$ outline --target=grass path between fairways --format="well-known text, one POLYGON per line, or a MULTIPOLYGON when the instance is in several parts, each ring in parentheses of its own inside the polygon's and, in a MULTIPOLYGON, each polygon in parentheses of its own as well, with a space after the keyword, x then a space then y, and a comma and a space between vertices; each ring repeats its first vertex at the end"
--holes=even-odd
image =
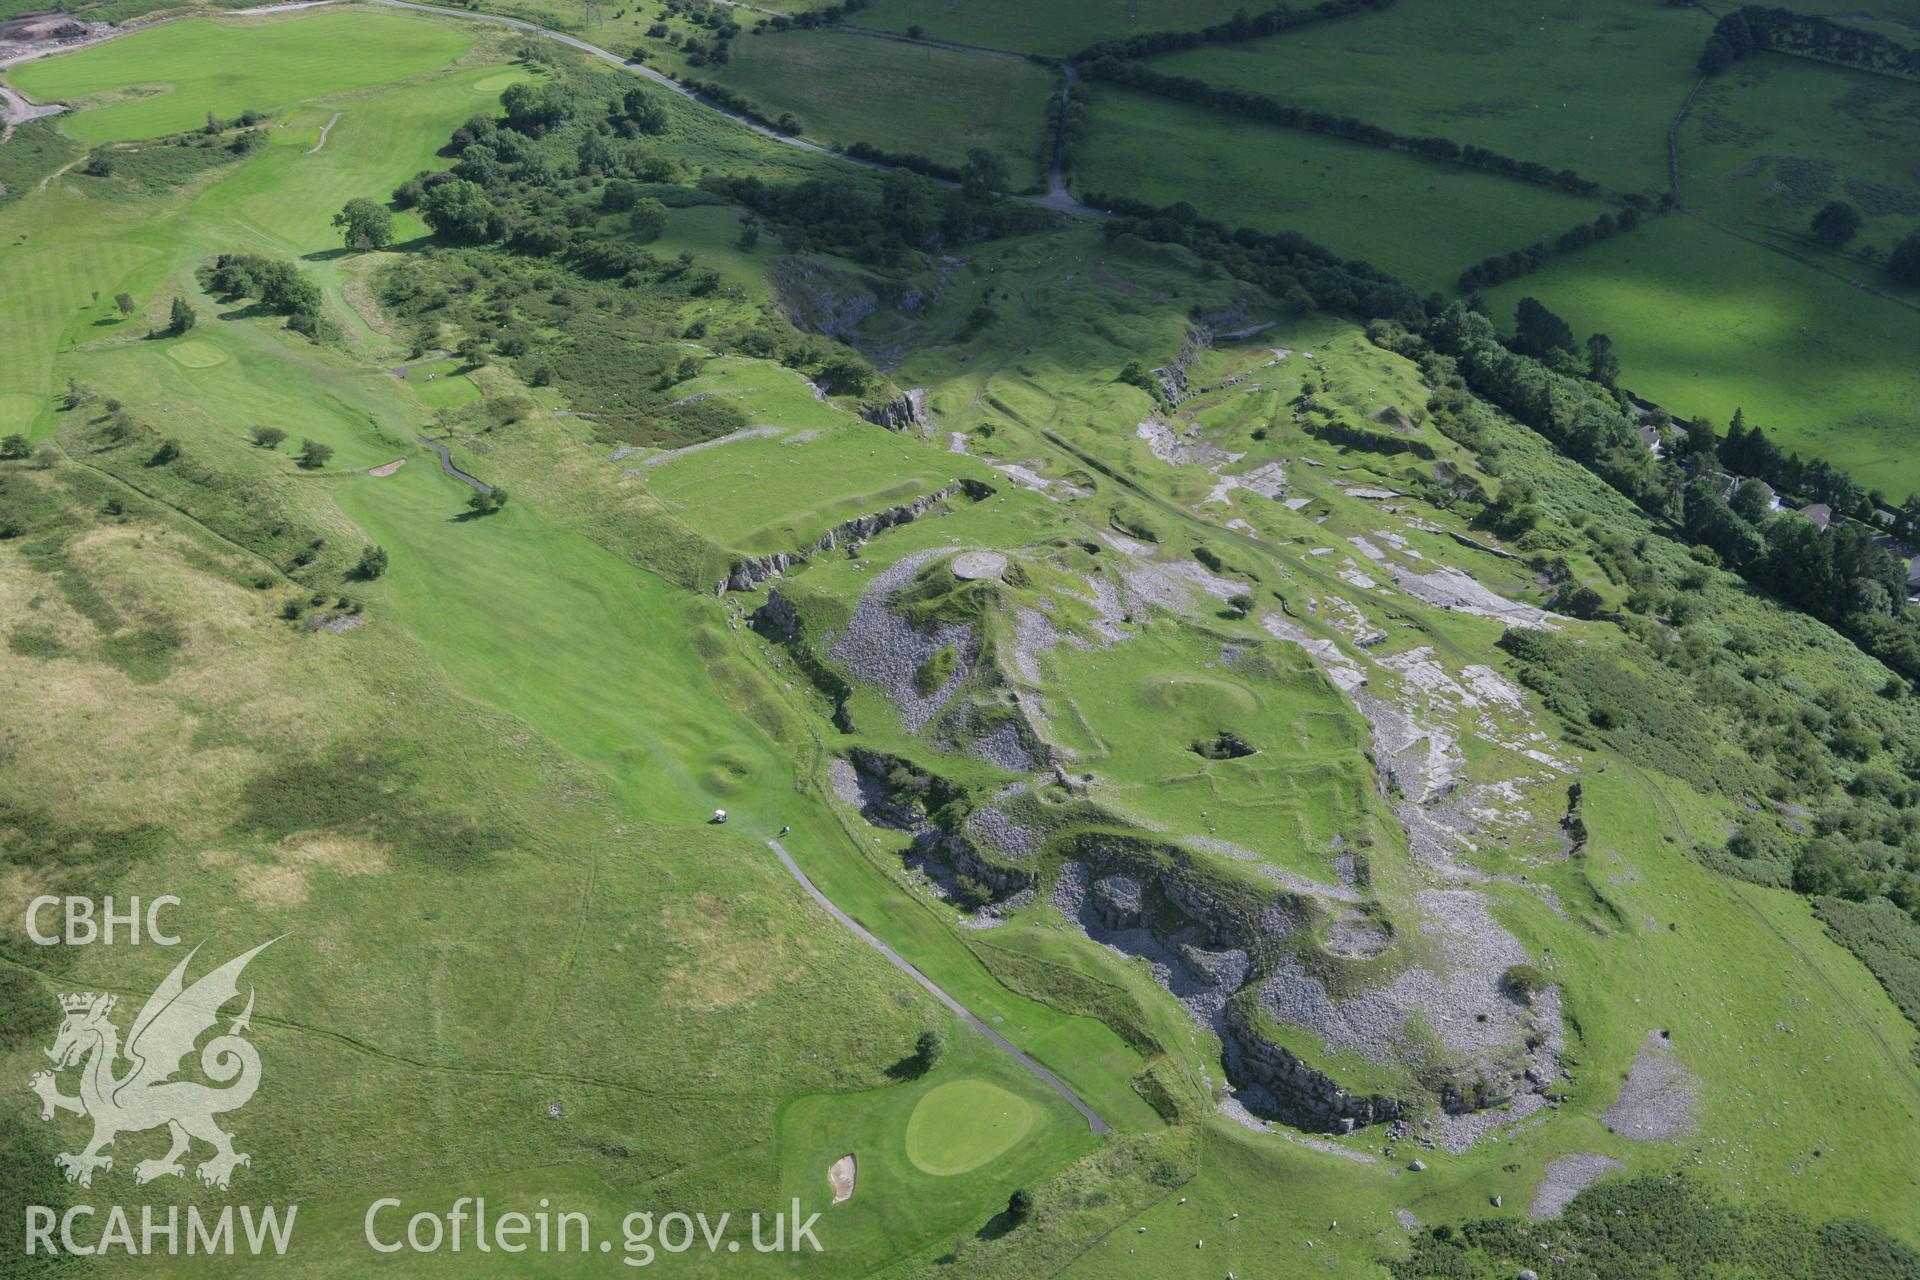
POLYGON ((1112 1131, 1110 1126, 1061 1080, 1018 1049, 834 903, 816 887, 777 840, 768 840, 768 845, 806 892, 837 920, 874 948, 964 1020, 1050 1087, 1086 1118, 1093 1132, 1104 1134, 1112 1131))

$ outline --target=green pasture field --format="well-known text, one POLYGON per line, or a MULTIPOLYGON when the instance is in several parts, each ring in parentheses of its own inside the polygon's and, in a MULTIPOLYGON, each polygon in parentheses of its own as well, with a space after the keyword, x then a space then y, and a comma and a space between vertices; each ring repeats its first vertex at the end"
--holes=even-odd
POLYGON ((1488 256, 1518 248, 1595 217, 1605 207, 1597 202, 1406 154, 1263 124, 1185 104, 1100 85, 1094 91, 1089 137, 1075 172, 1075 190, 1123 195, 1160 206, 1186 201, 1217 221, 1269 231, 1295 230, 1344 256, 1363 259, 1423 290, 1450 291, 1461 269, 1488 256))
POLYGON ((1054 75, 1026 59, 956 51, 829 30, 803 30, 740 36, 726 65, 697 68, 688 74, 719 82, 744 95, 770 118, 792 111, 808 138, 841 144, 867 142, 889 151, 917 153, 957 167, 972 148, 983 147, 1004 156, 1017 182, 1032 182, 1044 170, 1049 108, 1058 90, 1054 75))
POLYGON ((1896 500, 1920 486, 1920 455, 1909 438, 1910 407, 1920 395, 1920 366, 1910 357, 1920 346, 1920 313, 1682 215, 1668 215, 1627 236, 1553 262, 1535 275, 1487 291, 1488 305, 1506 328, 1518 298, 1532 295, 1566 318, 1581 338, 1597 330, 1613 336, 1627 386, 1683 417, 1707 415, 1723 426, 1737 407, 1782 445, 1847 466, 1861 483, 1883 489, 1896 500))
POLYGON ((1800 12, 1818 14, 1908 43, 1920 34, 1920 5, 1911 0, 1891 0, 1866 11, 1843 0, 1802 0, 1800 12))
MULTIPOLYGON (((1766 54, 1751 58, 1709 83, 1696 100, 1679 135, 1683 192, 1690 207, 1745 232, 1764 235, 1797 252, 1879 287, 1898 290, 1861 251, 1888 252, 1899 239, 1920 226, 1920 175, 1910 158, 1920 152, 1920 83, 1845 69, 1803 58, 1766 54), (1836 199, 1851 203, 1866 220, 1857 238, 1836 254, 1810 236, 1808 222, 1823 205, 1836 199)), ((1906 290, 1904 295, 1920 302, 1920 290, 1906 290)))
POLYGON ((1027 4, 1014 0, 877 0, 851 17, 854 23, 903 33, 917 24, 928 39, 1059 56, 1068 55, 1097 42, 1146 32, 1198 29, 1230 18, 1238 6, 1233 0, 1057 0, 1053 3, 1027 4))
POLYGON ((460 57, 472 43, 461 29, 399 15, 322 13, 286 20, 232 24, 215 21, 166 24, 69 55, 27 63, 6 73, 15 88, 39 101, 93 100, 99 104, 64 121, 67 133, 82 144, 151 137, 194 128, 210 113, 227 120, 246 110, 274 113, 301 99, 388 84, 438 68, 460 57))
POLYGON ((1155 58, 1156 71, 1265 94, 1287 103, 1361 119, 1409 135, 1437 135, 1582 174, 1612 191, 1658 193, 1667 189, 1666 135, 1669 122, 1697 77, 1692 65, 1712 24, 1699 10, 1616 0, 1595 0, 1576 6, 1542 6, 1518 0, 1495 0, 1466 8, 1403 4, 1247 43, 1205 46, 1155 58))

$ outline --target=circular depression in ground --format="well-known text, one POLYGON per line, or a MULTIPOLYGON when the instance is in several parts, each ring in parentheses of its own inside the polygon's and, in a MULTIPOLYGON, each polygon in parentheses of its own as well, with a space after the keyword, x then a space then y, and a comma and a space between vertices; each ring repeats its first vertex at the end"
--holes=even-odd
POLYGON ((942 1084, 929 1091, 917 1104, 907 1123, 905 1140, 908 1157, 919 1170, 934 1176, 958 1175, 977 1168, 1016 1145, 1031 1129, 1034 1118, 1031 1106, 1022 1098, 994 1084, 979 1080, 959 1080, 942 1084))

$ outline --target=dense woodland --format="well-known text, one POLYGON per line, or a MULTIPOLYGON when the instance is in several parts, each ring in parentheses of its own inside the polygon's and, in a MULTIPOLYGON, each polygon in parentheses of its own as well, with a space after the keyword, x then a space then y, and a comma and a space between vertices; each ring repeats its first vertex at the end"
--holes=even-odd
POLYGON ((1768 51, 1812 58, 1882 74, 1920 79, 1920 52, 1881 34, 1838 22, 1826 16, 1797 13, 1785 8, 1748 5, 1723 15, 1716 24, 1698 59, 1701 72, 1716 75, 1757 51, 1768 51))

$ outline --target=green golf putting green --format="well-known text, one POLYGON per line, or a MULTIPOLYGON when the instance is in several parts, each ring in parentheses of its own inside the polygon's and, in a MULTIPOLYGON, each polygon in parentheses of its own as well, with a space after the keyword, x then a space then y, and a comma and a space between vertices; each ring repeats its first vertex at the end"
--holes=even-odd
POLYGON ((908 1122, 905 1139, 908 1156, 916 1168, 935 1176, 958 1175, 982 1166, 1019 1143, 1033 1125, 1033 1111, 1026 1101, 998 1086, 983 1081, 967 1079, 943 1084, 928 1092, 916 1106, 908 1122))

